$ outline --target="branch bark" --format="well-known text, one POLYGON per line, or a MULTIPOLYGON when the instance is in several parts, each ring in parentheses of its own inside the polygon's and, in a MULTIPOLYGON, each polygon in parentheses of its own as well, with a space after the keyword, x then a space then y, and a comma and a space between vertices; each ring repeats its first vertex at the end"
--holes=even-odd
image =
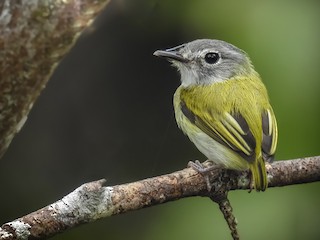
POLYGON ((94 18, 103 8, 107 4, 108 0, 68 0, 64 1, 50 0, 33 1, 25 0, 1 0, 0 3, 0 111, 0 157, 4 154, 14 136, 21 128, 25 122, 28 114, 41 91, 45 86, 51 74, 61 59, 73 45, 83 29, 91 24, 94 18))
MULTIPOLYGON (((152 206, 187 197, 198 196, 206 196, 211 197, 219 192, 222 188, 227 190, 250 189, 250 177, 249 172, 239 172, 222 169, 213 172, 209 179, 213 184, 213 190, 208 192, 206 182, 202 176, 189 167, 182 170, 168 174, 135 182, 113 186, 104 186, 106 180, 100 180, 84 184, 60 200, 41 209, 8 223, 3 224, 0 230, 0 240, 27 239, 45 239, 81 224, 92 222, 98 219, 119 214, 130 211, 152 206)), ((276 187, 320 181, 320 156, 283 161, 279 161, 267 166, 268 174, 269 187, 276 187)))

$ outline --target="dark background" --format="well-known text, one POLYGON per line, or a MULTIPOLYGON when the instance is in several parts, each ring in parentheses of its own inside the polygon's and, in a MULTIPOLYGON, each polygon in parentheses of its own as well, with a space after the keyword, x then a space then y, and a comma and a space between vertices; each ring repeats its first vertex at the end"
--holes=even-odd
MULTIPOLYGON (((319 154, 320 114, 319 104, 320 70, 319 44, 320 40, 320 10, 318 1, 230 1, 157 1, 143 0, 135 1, 123 0, 111 2, 90 29, 84 33, 75 46, 61 63, 34 106, 22 131, 17 135, 0 163, 1 200, 0 223, 7 222, 55 201, 83 183, 106 177, 109 185, 124 183, 174 171, 185 167, 189 160, 206 160, 176 126, 173 114, 172 96, 179 83, 179 74, 165 61, 151 55, 155 50, 167 48, 199 38, 213 38, 225 40, 247 51, 266 85, 277 117, 280 135, 276 159, 288 159, 319 154)), ((52 239, 230 239, 230 233, 218 207, 205 198, 198 197, 178 201, 109 218, 71 230, 52 239)), ((270 189, 264 193, 240 191, 229 193, 243 239, 319 239, 320 183, 270 189)))

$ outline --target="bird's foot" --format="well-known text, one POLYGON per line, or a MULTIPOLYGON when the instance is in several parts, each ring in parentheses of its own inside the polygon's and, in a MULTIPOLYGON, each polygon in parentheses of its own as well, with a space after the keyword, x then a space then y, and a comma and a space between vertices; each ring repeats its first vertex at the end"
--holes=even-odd
POLYGON ((195 161, 189 161, 188 163, 188 167, 190 167, 199 173, 203 176, 206 182, 207 186, 207 190, 210 192, 212 188, 212 183, 211 185, 210 179, 209 177, 212 172, 218 168, 216 164, 209 160, 208 160, 203 163, 209 162, 212 164, 209 166, 204 165, 204 164, 197 160, 195 161))

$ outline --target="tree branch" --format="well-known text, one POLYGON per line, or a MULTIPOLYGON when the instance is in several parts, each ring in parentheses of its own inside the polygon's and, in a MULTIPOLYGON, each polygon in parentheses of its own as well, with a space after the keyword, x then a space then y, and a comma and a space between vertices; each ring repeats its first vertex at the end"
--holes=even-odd
MULTIPOLYGON (((152 206, 187 197, 196 196, 207 196, 211 197, 223 188, 228 190, 249 189, 250 181, 250 176, 247 171, 239 172, 222 169, 213 172, 210 179, 214 186, 212 192, 208 192, 206 182, 202 176, 189 167, 182 170, 168 174, 135 182, 113 186, 104 186, 106 180, 101 180, 84 184, 60 200, 41 209, 8 223, 3 224, 0 230, 0 240, 25 239, 45 239, 52 236, 81 224, 91 222, 101 218, 115 215, 130 211, 152 206)), ((320 156, 283 161, 279 161, 267 166, 268 174, 269 187, 277 187, 305 183, 315 182, 320 180, 320 156)), ((229 207, 225 205, 220 207, 229 207)))
POLYGON ((103 8, 107 4, 108 0, 70 0, 66 1, 46 0, 37 1, 21 0, 1 0, 0 5, 0 115, 0 157, 4 154, 15 134, 19 131, 26 121, 28 114, 41 91, 45 86, 51 74, 61 59, 70 49, 84 28, 91 24, 94 18, 103 8))

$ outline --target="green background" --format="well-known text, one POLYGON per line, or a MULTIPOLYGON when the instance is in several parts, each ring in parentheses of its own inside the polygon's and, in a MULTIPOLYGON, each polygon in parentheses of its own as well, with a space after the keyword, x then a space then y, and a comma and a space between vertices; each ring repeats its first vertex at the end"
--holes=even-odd
MULTIPOLYGON (((206 160, 180 131, 175 124, 172 107, 172 96, 179 83, 179 75, 167 62, 151 56, 155 50, 167 48, 199 38, 213 38, 225 40, 243 49, 248 53, 266 85, 278 120, 279 141, 276 159, 283 160, 315 155, 319 155, 320 85, 320 2, 315 0, 247 1, 177 1, 123 0, 111 2, 89 31, 85 32, 72 50, 60 65, 35 105, 23 130, 17 135, 5 156, 0 161, 0 181, 2 185, 0 222, 4 223, 40 208, 57 200, 84 182, 107 177, 109 185, 124 183, 174 171, 185 167, 189 160, 206 160)), ((193 197, 105 219, 73 229, 52 239, 231 239, 228 228, 217 206, 207 198, 193 197)), ((242 239, 320 239, 319 219, 320 211, 320 182, 295 186, 269 189, 264 193, 238 191, 229 193, 242 239)))

